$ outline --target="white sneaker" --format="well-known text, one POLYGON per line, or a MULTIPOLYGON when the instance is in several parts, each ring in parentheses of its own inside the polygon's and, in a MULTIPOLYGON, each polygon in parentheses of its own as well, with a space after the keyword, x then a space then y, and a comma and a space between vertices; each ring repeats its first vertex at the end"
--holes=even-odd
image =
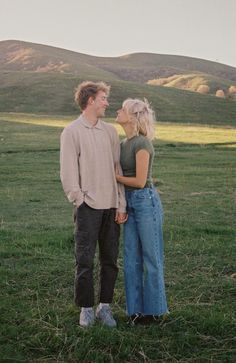
POLYGON ((112 315, 111 309, 109 305, 106 305, 101 307, 99 306, 97 307, 96 312, 96 318, 100 320, 103 324, 109 327, 116 327, 117 325, 116 321, 115 320, 112 315))
POLYGON ((93 325, 95 321, 94 311, 93 308, 82 308, 81 311, 80 316, 80 320, 79 322, 80 326, 84 327, 88 327, 93 325))

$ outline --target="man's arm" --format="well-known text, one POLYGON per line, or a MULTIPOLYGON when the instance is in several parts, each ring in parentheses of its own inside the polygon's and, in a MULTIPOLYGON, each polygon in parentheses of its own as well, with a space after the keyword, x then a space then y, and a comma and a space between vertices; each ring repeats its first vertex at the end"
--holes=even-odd
POLYGON ((63 188, 64 191, 69 201, 74 203, 78 208, 83 202, 84 198, 79 183, 79 167, 78 163, 79 145, 76 145, 75 140, 72 133, 70 129, 65 128, 61 134, 60 145, 60 176, 63 188))
MULTIPOLYGON (((115 128, 114 137, 114 158, 115 166, 114 164, 115 171, 116 173, 116 169, 119 169, 119 172, 121 176, 123 174, 122 171, 120 164, 120 143, 118 134, 115 128)), ((122 214, 126 214, 126 205, 125 192, 124 185, 120 183, 117 183, 118 187, 118 207, 117 212, 122 214)))

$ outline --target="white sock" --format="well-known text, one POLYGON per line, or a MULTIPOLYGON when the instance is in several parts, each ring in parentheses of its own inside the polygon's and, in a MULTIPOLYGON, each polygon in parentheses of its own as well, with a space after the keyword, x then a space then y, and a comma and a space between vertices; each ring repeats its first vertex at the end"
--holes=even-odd
POLYGON ((93 310, 93 307, 81 307, 81 311, 89 311, 93 310))
POLYGON ((109 303, 100 303, 99 305, 99 309, 103 308, 101 307, 109 306, 109 303))

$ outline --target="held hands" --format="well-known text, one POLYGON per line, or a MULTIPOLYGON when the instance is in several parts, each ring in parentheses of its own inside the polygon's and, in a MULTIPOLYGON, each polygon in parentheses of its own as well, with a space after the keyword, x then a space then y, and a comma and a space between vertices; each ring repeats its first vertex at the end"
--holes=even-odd
POLYGON ((128 218, 128 214, 126 213, 116 212, 115 221, 117 224, 122 224, 126 222, 128 218))

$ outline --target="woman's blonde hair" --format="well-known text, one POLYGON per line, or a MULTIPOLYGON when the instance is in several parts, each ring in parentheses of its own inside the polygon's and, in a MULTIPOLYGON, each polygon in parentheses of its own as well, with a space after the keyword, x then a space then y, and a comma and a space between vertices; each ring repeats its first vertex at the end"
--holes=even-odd
POLYGON ((143 101, 139 99, 135 99, 127 98, 123 103, 123 107, 127 112, 131 121, 133 121, 135 127, 135 131, 138 136, 140 134, 145 136, 150 140, 154 139, 155 135, 155 114, 151 107, 149 103, 146 98, 144 101, 143 101))

